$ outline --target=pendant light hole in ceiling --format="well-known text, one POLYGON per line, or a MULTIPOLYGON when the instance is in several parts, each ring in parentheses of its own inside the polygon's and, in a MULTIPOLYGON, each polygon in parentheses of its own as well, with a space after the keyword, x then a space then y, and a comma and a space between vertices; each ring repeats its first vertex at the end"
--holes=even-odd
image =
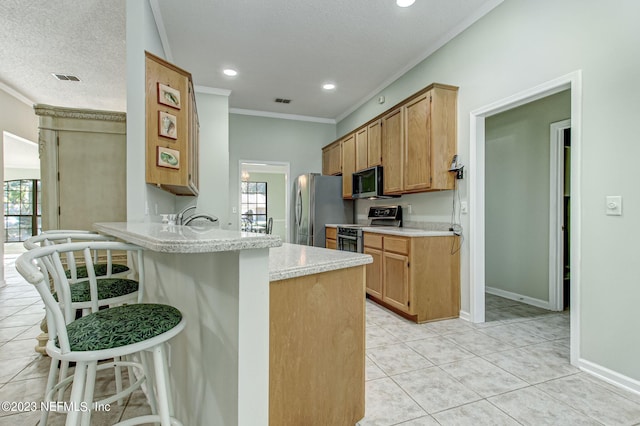
POLYGON ((400 7, 406 8, 414 4, 415 0, 396 0, 396 4, 400 7))

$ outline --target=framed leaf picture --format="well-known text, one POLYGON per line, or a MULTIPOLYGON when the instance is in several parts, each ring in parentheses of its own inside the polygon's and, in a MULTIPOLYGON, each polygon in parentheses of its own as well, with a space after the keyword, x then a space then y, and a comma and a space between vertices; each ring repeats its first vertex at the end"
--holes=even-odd
POLYGON ((164 147, 158 146, 157 149, 157 166, 175 169, 180 169, 180 151, 164 147))
POLYGON ((158 82, 158 103, 172 107, 172 108, 181 109, 181 100, 180 91, 164 84, 158 82))
POLYGON ((171 114, 164 111, 159 111, 159 116, 158 120, 159 128, 159 135, 165 137, 173 139, 177 139, 177 117, 171 114))

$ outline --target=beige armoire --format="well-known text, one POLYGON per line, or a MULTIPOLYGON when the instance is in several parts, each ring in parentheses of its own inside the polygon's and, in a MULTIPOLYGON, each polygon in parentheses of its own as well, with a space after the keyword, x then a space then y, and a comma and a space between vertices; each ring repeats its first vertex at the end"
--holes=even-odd
POLYGON ((39 119, 39 146, 41 170, 42 200, 42 229, 92 229, 93 223, 100 222, 126 221, 126 114, 122 112, 87 110, 56 107, 45 105, 35 105, 34 110, 39 119))

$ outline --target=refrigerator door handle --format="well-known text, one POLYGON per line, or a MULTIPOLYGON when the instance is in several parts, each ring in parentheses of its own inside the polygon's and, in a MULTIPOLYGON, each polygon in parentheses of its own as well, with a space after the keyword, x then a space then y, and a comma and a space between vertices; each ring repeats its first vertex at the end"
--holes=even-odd
POLYGON ((296 203, 296 222, 298 227, 299 227, 301 223, 302 209, 302 195, 301 190, 302 189, 298 188, 298 191, 296 203))

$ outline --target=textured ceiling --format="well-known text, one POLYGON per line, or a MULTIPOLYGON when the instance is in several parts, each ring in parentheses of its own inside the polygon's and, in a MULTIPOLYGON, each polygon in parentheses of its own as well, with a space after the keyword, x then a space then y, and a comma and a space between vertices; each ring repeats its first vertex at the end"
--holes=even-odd
MULTIPOLYGON (((478 19, 503 0, 418 0, 411 8, 398 8, 393 0, 293 0, 150 0, 157 18, 162 20, 160 27, 169 60, 192 73, 196 85, 231 90, 230 106, 234 108, 300 115, 331 119, 343 116, 478 19), (235 67, 240 75, 231 79, 220 74, 224 67, 235 67), (332 92, 324 92, 320 86, 327 81, 334 82, 338 87, 332 92), (274 98, 287 98, 293 101, 288 105, 275 103, 274 98)), ((0 87, 12 89, 35 103, 44 103, 58 106, 126 111, 125 0, 1 0, 0 5, 0 87), (72 74, 80 78, 80 82, 57 81, 50 73, 72 74)))
POLYGON ((0 4, 0 48, 2 55, 0 62, 0 82, 21 94, 32 102, 67 107, 126 111, 126 89, 125 0, 100 1, 96 0, 2 0, 0 4), (59 73, 78 76, 80 82, 58 81, 50 73, 59 73))

